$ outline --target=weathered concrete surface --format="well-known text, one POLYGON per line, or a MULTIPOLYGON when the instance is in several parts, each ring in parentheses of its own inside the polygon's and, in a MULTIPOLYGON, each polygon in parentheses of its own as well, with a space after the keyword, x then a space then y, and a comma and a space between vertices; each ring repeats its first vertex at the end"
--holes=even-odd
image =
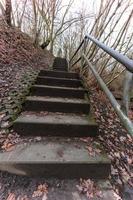
MULTIPOLYGON (((76 187, 79 183, 79 181, 75 180, 66 180, 61 182, 56 181, 57 185, 59 185, 59 187, 55 187, 49 188, 48 199, 49 200, 88 200, 88 199, 85 194, 79 193, 76 187)), ((109 181, 102 181, 98 182, 97 180, 96 184, 99 188, 99 189, 102 193, 102 197, 95 197, 91 199, 94 200, 116 200, 116 196, 115 198, 114 193, 112 189, 112 188, 108 182, 109 181), (102 186, 102 183, 104 183, 104 186, 102 186)), ((52 185, 51 181, 50 184, 51 185, 52 185)))
POLYGON ((54 71, 50 70, 52 71, 48 70, 41 70, 39 74, 39 76, 47 76, 54 77, 63 78, 78 79, 79 77, 80 76, 76 73, 72 72, 68 72, 54 71))
MULTIPOLYGON (((45 76, 45 78, 39 77, 38 80, 40 85, 34 85, 31 90, 31 96, 27 98, 28 105, 25 104, 25 110, 27 111, 29 107, 36 110, 39 106, 40 112, 29 112, 22 113, 14 123, 14 131, 25 136, 50 136, 52 137, 47 137, 39 142, 31 142, 19 145, 12 152, 0 153, 0 170, 22 175, 50 178, 71 179, 88 178, 103 179, 108 178, 110 171, 110 162, 106 154, 102 151, 94 156, 90 156, 89 152, 86 147, 86 143, 81 142, 79 138, 74 138, 77 137, 96 136, 98 133, 98 127, 92 116, 78 115, 77 112, 89 113, 89 104, 84 100, 88 95, 88 91, 87 91, 81 87, 81 80, 76 73, 45 71, 41 71, 38 76, 45 76), (76 115, 71 113, 68 112, 76 112, 76 115), (61 111, 69 113, 60 113, 61 111), (50 111, 54 111, 51 114, 50 111), (57 111, 59 113, 53 113, 57 111), (60 136, 57 138, 54 136, 60 136), (70 138, 66 138, 67 135, 70 138), (34 97, 36 95, 39 97, 34 97), (49 112, 42 112, 47 111, 49 112)), ((49 198, 50 199, 73 199, 78 200, 82 196, 77 192, 71 190, 71 185, 64 187, 64 190, 55 190, 49 198)), ((64 70, 61 65, 55 69, 59 69, 60 67, 64 70)), ((81 199, 86 199, 83 195, 81 199)), ((109 198, 107 195, 105 199, 109 198)))
MULTIPOLYGON (((49 190, 48 196, 48 200, 89 200, 86 196, 86 195, 78 192, 76 185, 80 184, 79 183, 79 180, 66 180, 59 182, 61 181, 55 180, 51 180, 47 181, 49 185, 54 187, 50 187, 49 190), (57 186, 53 186, 54 185, 58 185, 57 186)), ((91 198, 91 200, 116 200, 116 198, 114 194, 114 192, 109 182, 104 180, 100 180, 102 181, 96 181, 95 183, 97 187, 98 187, 102 194, 102 198, 98 197, 91 198)))
POLYGON ((62 87, 60 86, 69 87, 82 87, 82 84, 80 79, 76 79, 60 78, 53 77, 43 76, 38 76, 36 83, 36 84, 41 85, 49 85, 54 86, 58 86, 62 87))
POLYGON ((39 85, 33 85, 33 87, 31 89, 31 95, 34 96, 48 96, 57 97, 72 98, 79 98, 83 99, 85 95, 85 94, 87 91, 81 88, 77 88, 65 87, 49 86, 39 85))
POLYGON ((28 96, 23 106, 23 110, 32 111, 42 111, 57 112, 74 113, 84 113, 89 114, 90 109, 90 105, 86 100, 82 99, 60 98, 62 97, 55 98, 57 97, 46 97, 32 96, 28 96))
POLYGON ((57 113, 49 113, 46 115, 39 116, 35 114, 22 113, 17 119, 14 123, 14 130, 18 133, 22 135, 31 135, 52 136, 61 136, 76 137, 95 136, 98 134, 98 126, 95 121, 93 117, 91 115, 87 116, 74 115, 70 114, 65 114, 65 115, 57 113))
MULTIPOLYGON (((94 156, 90 156, 84 142, 80 141, 80 139, 58 138, 46 138, 41 142, 34 142, 26 144, 18 145, 14 151, 10 152, 0 153, 0 170, 2 170, 18 174, 26 175, 31 176, 38 175, 36 176, 42 175, 46 177, 67 178, 67 179, 72 178, 98 178, 96 179, 108 178, 110 171, 110 162, 105 153, 101 149, 101 153, 94 156)), ((95 146, 94 144, 94 148, 96 148, 95 146)))
POLYGON ((26 100, 32 100, 45 101, 56 102, 54 101, 59 102, 73 103, 82 104, 88 104, 89 99, 88 101, 84 99, 69 98, 57 97, 53 97, 45 96, 47 97, 35 96, 27 96, 26 100))

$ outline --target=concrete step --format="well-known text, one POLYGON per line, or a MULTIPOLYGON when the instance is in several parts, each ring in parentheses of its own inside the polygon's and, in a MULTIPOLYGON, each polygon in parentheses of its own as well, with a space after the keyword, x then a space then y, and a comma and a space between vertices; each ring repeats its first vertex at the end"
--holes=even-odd
POLYGON ((68 72, 57 71, 49 70, 41 70, 39 74, 39 76, 47 76, 52 77, 63 78, 78 79, 79 77, 78 73, 68 72))
POLYGON ((16 132, 21 135, 34 136, 57 136, 66 137, 64 136, 71 137, 86 137, 90 136, 95 137, 98 133, 98 126, 95 121, 93 117, 89 114, 89 116, 83 115, 60 113, 53 113, 39 112, 41 113, 33 112, 24 112, 15 120, 14 125, 13 127, 16 132))
POLYGON ((37 79, 36 84, 41 85, 58 86, 62 87, 60 86, 69 87, 82 87, 82 84, 80 80, 79 79, 75 79, 61 78, 50 77, 44 76, 38 76, 37 79))
POLYGON ((32 111, 42 111, 57 112, 74 113, 83 113, 88 114, 90 110, 90 105, 86 100, 82 99, 72 99, 64 98, 46 97, 32 96, 28 96, 23 106, 23 110, 32 111))
MULTIPOLYGON (((33 194, 33 189, 34 191, 35 186, 38 186, 38 183, 47 183, 48 187, 48 194, 40 197, 31 197, 30 200, 81 200, 88 200, 88 198, 86 194, 78 190, 77 185, 80 185, 80 180, 78 179, 63 179, 47 178, 46 180, 45 176, 41 177, 36 177, 32 178, 32 182, 28 177, 26 179, 22 176, 15 176, 15 182, 12 186, 11 176, 9 176, 9 173, 2 173, 1 171, 1 179, 2 187, 1 191, 2 191, 0 194, 1 200, 5 200, 4 196, 7 196, 7 184, 9 189, 10 187, 12 192, 18 196, 17 200, 25 200, 28 198, 22 197, 27 193, 33 194), (17 193, 21 194, 21 197, 17 195, 19 194, 17 193)), ((113 188, 108 180, 96 180, 94 181, 95 185, 95 188, 99 188, 97 190, 98 193, 100 190, 101 196, 101 198, 96 195, 90 200, 118 200, 118 198, 116 198, 116 194, 113 189, 113 188)), ((10 200, 14 198, 6 198, 6 199, 10 200)), ((132 200, 133 198, 130 198, 130 200, 132 200)), ((8 194, 11 196, 13 195, 8 194)), ((125 200, 129 200, 129 199, 128 197, 128 199, 125 200)), ((128 192, 127 191, 126 196, 128 192)), ((39 193, 34 193, 37 194, 39 193)), ((32 195, 27 195, 30 196, 32 195)), ((119 200, 121 199, 120 197, 119 200)))
POLYGON ((67 73, 68 69, 67 67, 60 66, 56 66, 58 67, 53 67, 53 70, 60 71, 66 71, 67 73))
POLYGON ((67 71, 68 71, 68 63, 66 59, 64 58, 57 57, 54 59, 53 68, 54 70, 67 71))
POLYGON ((57 97, 72 98, 78 98, 83 99, 85 96, 86 90, 85 90, 82 88, 77 88, 65 87, 49 86, 37 85, 33 85, 31 89, 31 95, 34 96, 48 96, 57 97))
POLYGON ((4 153, 0 153, 0 170, 2 170, 17 174, 25 175, 30 176, 38 176, 36 177, 42 176, 46 178, 55 178, 66 179, 83 178, 104 179, 109 177, 110 169, 110 162, 107 156, 103 151, 100 146, 98 147, 94 144, 92 144, 93 148, 100 149, 101 152, 93 156, 89 155, 86 144, 77 138, 70 139, 68 138, 57 138, 44 138, 42 141, 36 142, 25 143, 17 146, 14 151, 4 153))

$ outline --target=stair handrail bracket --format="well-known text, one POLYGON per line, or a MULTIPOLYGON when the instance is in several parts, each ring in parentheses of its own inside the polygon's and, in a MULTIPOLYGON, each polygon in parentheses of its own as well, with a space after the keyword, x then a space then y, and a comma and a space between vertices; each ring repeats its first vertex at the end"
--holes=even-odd
MULTIPOLYGON (((118 116, 120 120, 128 132, 129 134, 133 136, 133 125, 132 121, 128 118, 122 110, 120 105, 115 98, 105 83, 100 76, 95 68, 95 66, 93 66, 85 54, 85 52, 88 40, 90 40, 103 50, 120 63, 129 71, 132 73, 133 73, 133 60, 129 59, 127 56, 123 55, 114 49, 107 46, 90 35, 86 35, 82 41, 78 48, 72 57, 69 62, 69 66, 72 67, 76 64, 81 60, 84 60, 87 65, 91 71, 97 81, 104 92, 108 98, 110 102, 118 116), (79 59, 73 64, 72 62, 74 58, 78 52, 83 46, 83 49, 79 59)), ((81 66, 82 68, 82 63, 81 66)))

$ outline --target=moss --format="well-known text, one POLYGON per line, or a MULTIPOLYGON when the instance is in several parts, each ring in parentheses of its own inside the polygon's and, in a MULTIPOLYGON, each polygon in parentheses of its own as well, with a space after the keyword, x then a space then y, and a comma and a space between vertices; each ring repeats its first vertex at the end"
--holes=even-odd
MULTIPOLYGON (((23 104, 25 100, 27 95, 30 94, 30 89, 35 82, 38 74, 38 72, 33 72, 33 71, 26 74, 22 75, 21 79, 17 85, 18 85, 18 88, 13 90, 9 92, 9 97, 12 99, 8 100, 8 99, 3 102, 4 106, 1 107, 1 110, 3 110, 3 112, 7 112, 7 116, 8 120, 10 118, 12 123, 15 119, 16 119, 19 113, 21 112, 22 108, 22 104, 23 104)), ((11 122, 10 125, 7 127, 2 126, 6 129, 9 128, 12 124, 11 122)))

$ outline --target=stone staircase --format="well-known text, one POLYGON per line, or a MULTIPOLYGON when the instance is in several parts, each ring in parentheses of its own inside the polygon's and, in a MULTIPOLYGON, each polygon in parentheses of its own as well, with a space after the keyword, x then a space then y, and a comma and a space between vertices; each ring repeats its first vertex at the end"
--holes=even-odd
POLYGON ((98 126, 94 119, 89 100, 88 91, 82 86, 82 81, 77 73, 69 72, 67 70, 67 64, 66 59, 56 58, 53 67, 54 70, 49 71, 47 70, 41 70, 37 78, 35 85, 32 86, 31 91, 24 104, 22 112, 13 125, 14 130, 23 137, 43 137, 37 141, 33 141, 27 144, 21 144, 16 146, 15 150, 10 152, 0 153, 0 170, 2 170, 17 174, 32 176, 43 176, 47 178, 72 179, 78 178, 106 179, 108 178, 110 171, 110 161, 101 146, 97 146, 98 144, 92 144, 93 148, 98 148, 100 149, 99 153, 94 156, 89 154, 85 142, 80 138, 95 137, 98 135, 98 126))

